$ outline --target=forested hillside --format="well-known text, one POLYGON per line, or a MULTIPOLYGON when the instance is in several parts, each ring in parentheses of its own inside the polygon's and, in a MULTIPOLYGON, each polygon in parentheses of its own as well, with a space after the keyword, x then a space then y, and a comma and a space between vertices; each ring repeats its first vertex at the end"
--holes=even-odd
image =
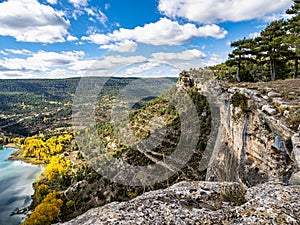
MULTIPOLYGON (((12 80, 0 80, 0 129, 8 136, 30 136, 39 133, 50 132, 54 132, 58 130, 68 130, 71 125, 72 105, 72 100, 76 92, 76 89, 80 81, 80 78, 71 78, 69 79, 28 79, 20 80, 16 79, 12 80)), ((133 81, 138 80, 138 78, 103 78, 99 77, 97 82, 101 83, 105 83, 99 95, 116 96, 119 90, 120 90, 133 81)), ((153 79, 153 82, 159 82, 159 79, 153 79)), ((171 78, 172 82, 176 83, 176 79, 171 78)))

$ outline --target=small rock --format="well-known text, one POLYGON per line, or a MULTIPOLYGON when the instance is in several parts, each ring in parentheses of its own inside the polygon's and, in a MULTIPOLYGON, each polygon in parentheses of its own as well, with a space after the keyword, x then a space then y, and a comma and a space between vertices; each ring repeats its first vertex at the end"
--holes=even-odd
POLYGON ((294 185, 300 185, 300 172, 296 172, 298 173, 293 174, 290 179, 289 182, 289 184, 294 185))
POLYGON ((268 93, 268 96, 273 98, 274 97, 281 97, 281 94, 273 91, 272 91, 268 93))
POLYGON ((201 116, 203 117, 207 117, 207 112, 205 111, 203 112, 202 112, 201 116))
POLYGON ((293 147, 292 154, 296 164, 300 170, 300 134, 297 133, 293 135, 291 139, 293 147))
POLYGON ((290 106, 286 104, 281 104, 280 107, 283 108, 288 108, 290 106))
POLYGON ((262 111, 263 111, 269 114, 269 115, 273 115, 277 113, 276 109, 275 109, 272 107, 268 105, 263 105, 262 107, 262 111))
POLYGON ((267 96, 262 96, 263 99, 268 100, 270 98, 267 96))
POLYGON ((290 111, 289 110, 285 110, 283 114, 284 117, 288 117, 290 113, 290 111))
POLYGON ((229 88, 228 91, 230 93, 235 93, 237 89, 236 87, 232 87, 234 88, 229 88))

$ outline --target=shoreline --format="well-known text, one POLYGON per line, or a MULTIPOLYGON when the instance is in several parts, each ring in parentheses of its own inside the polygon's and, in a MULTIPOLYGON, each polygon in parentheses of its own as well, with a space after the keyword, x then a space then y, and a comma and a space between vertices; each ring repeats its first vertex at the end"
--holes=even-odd
POLYGON ((44 161, 36 159, 37 158, 27 158, 21 157, 23 151, 18 144, 12 143, 4 146, 7 148, 15 148, 17 149, 13 152, 11 154, 7 159, 9 161, 21 161, 30 164, 39 166, 41 165, 45 165, 46 163, 44 161))
POLYGON ((6 153, 3 151, 3 156, 1 160, 5 166, 1 167, 1 173, 8 174, 1 178, 1 190, 0 194, 2 201, 0 205, 1 209, 0 224, 18 224, 28 217, 31 209, 30 208, 33 200, 32 196, 35 190, 34 189, 33 184, 44 170, 41 166, 32 164, 20 159, 8 160, 15 151, 20 151, 20 149, 15 149, 16 145, 4 146, 4 150, 8 149, 10 151, 6 153), (13 161, 20 161, 17 163, 11 162, 13 161), (7 204, 4 202, 10 202, 7 204))
POLYGON ((19 150, 20 146, 18 144, 14 143, 9 143, 5 145, 2 145, 6 148, 18 148, 19 150))

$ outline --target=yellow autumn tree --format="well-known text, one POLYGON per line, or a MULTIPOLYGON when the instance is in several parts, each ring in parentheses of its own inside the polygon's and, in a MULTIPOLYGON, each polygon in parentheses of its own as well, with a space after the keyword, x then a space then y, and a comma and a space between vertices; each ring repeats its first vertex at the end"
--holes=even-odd
POLYGON ((23 225, 50 225, 58 216, 60 212, 60 210, 63 204, 63 202, 61 198, 61 194, 55 191, 49 193, 41 203, 35 208, 33 212, 22 224, 23 225))
POLYGON ((40 135, 37 137, 26 138, 22 145, 23 152, 22 157, 27 158, 34 158, 48 162, 50 161, 52 156, 61 153, 64 149, 66 145, 70 144, 73 137, 71 134, 63 134, 59 135, 55 135, 51 137, 46 140, 44 135, 40 135))
POLYGON ((67 174, 68 169, 71 165, 71 163, 66 157, 59 155, 54 155, 56 156, 52 156, 50 162, 47 166, 45 170, 45 174, 50 181, 53 177, 58 176, 62 177, 67 174))

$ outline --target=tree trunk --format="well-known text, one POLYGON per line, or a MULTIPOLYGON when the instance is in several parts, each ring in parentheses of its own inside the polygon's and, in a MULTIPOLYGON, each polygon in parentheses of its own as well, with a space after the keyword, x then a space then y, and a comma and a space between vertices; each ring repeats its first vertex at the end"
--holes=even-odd
POLYGON ((275 61, 275 60, 271 58, 270 61, 270 68, 271 80, 274 81, 275 81, 276 77, 275 61))
POLYGON ((299 61, 298 63, 298 58, 296 55, 295 61, 294 70, 293 79, 297 78, 298 70, 299 61))
POLYGON ((240 79, 240 66, 241 68, 240 63, 238 63, 237 74, 236 72, 236 77, 235 77, 237 82, 238 82, 242 81, 240 79))

